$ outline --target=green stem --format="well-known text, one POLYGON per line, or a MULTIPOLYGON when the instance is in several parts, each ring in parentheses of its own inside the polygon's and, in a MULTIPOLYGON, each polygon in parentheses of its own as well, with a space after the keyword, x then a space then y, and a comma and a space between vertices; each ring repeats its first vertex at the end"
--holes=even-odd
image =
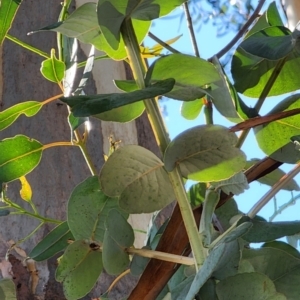
MULTIPOLYGON (((262 106, 270 91, 281 71, 286 61, 286 57, 278 61, 272 73, 259 98, 254 108, 257 112, 258 113, 262 106)), ((238 141, 236 145, 237 148, 241 148, 246 138, 250 131, 250 129, 247 129, 243 131, 239 137, 238 141)))
POLYGON ((17 38, 10 35, 11 34, 6 34, 6 38, 26 49, 43 57, 47 59, 51 58, 50 57, 47 53, 40 50, 22 41, 17 38))
POLYGON ((13 245, 16 246, 22 243, 35 234, 45 223, 46 222, 41 222, 32 232, 22 239, 18 241, 13 245))
MULTIPOLYGON (((194 256, 195 263, 197 268, 203 264, 204 258, 204 250, 190 204, 183 184, 182 177, 178 168, 175 168, 169 175, 182 216, 189 239, 194 256)), ((121 26, 121 32, 126 48, 131 67, 136 81, 140 89, 145 87, 144 77, 146 72, 144 62, 141 56, 139 47, 132 24, 131 19, 126 19, 121 26)), ((144 100, 144 102, 149 119, 156 137, 157 142, 163 155, 170 141, 170 139, 157 103, 156 99, 147 99, 149 100, 144 100)))

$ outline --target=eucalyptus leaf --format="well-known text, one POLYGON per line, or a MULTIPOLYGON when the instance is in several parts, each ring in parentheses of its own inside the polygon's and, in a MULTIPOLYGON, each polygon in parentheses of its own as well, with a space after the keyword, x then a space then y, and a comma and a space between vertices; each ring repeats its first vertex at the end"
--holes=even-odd
POLYGON ((273 248, 281 250, 287 253, 288 253, 296 258, 300 259, 300 254, 298 250, 289 244, 286 243, 282 241, 270 241, 272 242, 267 242, 262 245, 261 248, 273 248))
POLYGON ((40 70, 43 76, 48 80, 52 82, 58 83, 61 82, 64 77, 65 69, 65 63, 59 60, 55 57, 54 51, 52 51, 51 54, 51 58, 47 59, 42 62, 41 68, 40 70))
POLYGON ((13 280, 6 278, 0 280, 0 299, 3 300, 17 300, 16 289, 15 285, 13 281, 13 280))
POLYGON ((190 101, 201 98, 206 94, 210 92, 208 90, 212 83, 217 82, 221 79, 219 74, 214 65, 203 59, 192 56, 181 54, 171 54, 157 59, 150 67, 146 75, 146 84, 169 78, 174 78, 176 82, 173 89, 164 96, 178 100, 190 101))
POLYGON ((28 101, 20 103, 19 103, 6 109, 6 110, 0 112, 0 130, 2 130, 6 128, 12 124, 19 116, 23 114, 28 117, 31 117, 38 113, 41 108, 44 105, 40 102, 34 101, 28 101))
POLYGON ((197 118, 204 104, 202 99, 196 99, 196 100, 185 102, 182 103, 180 111, 182 116, 186 119, 189 120, 193 120, 197 118))
POLYGON ((205 201, 206 185, 205 183, 200 183, 202 182, 195 184, 190 187, 188 192, 188 196, 191 203, 192 207, 195 207, 200 205, 205 201))
POLYGON ((63 288, 65 297, 70 300, 75 300, 83 297, 91 291, 97 280, 103 268, 101 252, 93 248, 94 245, 82 240, 78 240, 68 246, 56 270, 56 280, 63 283, 63 288))
POLYGON ((231 200, 226 201, 226 203, 220 207, 215 210, 217 211, 215 211, 218 221, 221 223, 223 230, 226 230, 231 226, 230 221, 232 218, 233 217, 239 214, 239 212, 238 207, 234 199, 229 199, 231 200))
MULTIPOLYGON (((296 115, 294 116, 288 117, 282 120, 273 121, 273 122, 258 126, 254 128, 255 136, 259 145, 263 152, 275 159, 282 162, 291 163, 296 163, 300 158, 300 152, 296 149, 291 141, 291 137, 300 133, 300 115, 296 115)), ((300 108, 300 94, 295 94, 286 98, 273 108, 269 113, 270 115, 274 113, 291 110, 291 109, 300 108)))
POLYGON ((64 97, 60 100, 64 102, 70 106, 74 116, 79 117, 84 117, 94 115, 108 111, 113 109, 119 107, 136 102, 142 100, 155 97, 166 93, 172 89, 174 85, 174 79, 171 78, 164 80, 156 83, 143 89, 130 92, 131 93, 116 93, 99 95, 85 96, 74 96, 66 98, 64 97))
POLYGON ((17 135, 12 138, 8 138, 0 141, 0 182, 9 182, 18 178, 30 172, 39 164, 42 154, 43 149, 43 145, 36 140, 27 137, 23 135, 17 135))
MULTIPOLYGON (((135 256, 134 254, 130 263, 130 274, 132 274, 134 276, 140 276, 143 272, 145 269, 147 265, 150 260, 150 258, 143 257, 135 254, 135 256)), ((146 249, 151 250, 151 247, 149 246, 145 246, 140 249, 146 249)))
POLYGON ((8 210, 1 209, 0 212, 0 217, 6 216, 10 214, 10 211, 8 210))
POLYGON ((300 293, 300 287, 299 283, 300 273, 300 259, 298 259, 286 252, 278 249, 272 248, 260 248, 262 249, 243 250, 242 257, 243 255, 243 259, 248 260, 254 268, 256 273, 257 272, 264 274, 270 278, 274 283, 277 291, 285 295, 287 299, 297 299, 300 293))
POLYGON ((283 294, 277 292, 274 283, 266 275, 254 272, 252 273, 244 273, 233 276, 219 282, 216 287, 217 295, 219 300, 245 299, 275 300, 288 300, 283 294))
POLYGON ((219 181, 230 177, 242 170, 245 164, 245 156, 243 152, 235 147, 237 140, 236 135, 223 126, 217 125, 202 125, 186 130, 175 138, 168 146, 164 156, 165 168, 170 172, 178 165, 180 168, 183 176, 193 180, 204 182, 219 181))
POLYGON ((132 246, 134 242, 134 233, 132 228, 126 220, 116 209, 109 210, 108 216, 106 220, 106 229, 104 237, 102 254, 103 252, 103 264, 105 269, 108 273, 112 275, 116 275, 121 273, 128 267, 129 261, 129 255, 124 251, 126 247, 127 248, 132 246))
POLYGON ((29 257, 36 261, 42 261, 48 259, 58 253, 64 250, 69 244, 68 242, 74 240, 74 238, 69 228, 67 221, 65 221, 57 226, 40 241, 32 250, 29 255, 29 257))
MULTIPOLYGON (((87 239, 98 242, 102 242, 104 238, 106 220, 111 209, 119 209, 118 199, 109 197, 101 191, 98 176, 94 176, 88 178, 84 181, 75 187, 69 199, 67 211, 69 227, 76 240, 87 239)), ((123 212, 122 214, 127 218, 127 214, 123 212)))
POLYGON ((111 197, 115 197, 120 196, 119 201, 120 207, 129 213, 133 213, 152 212, 160 209, 164 207, 175 199, 172 186, 167 173, 164 169, 161 160, 148 150, 139 146, 133 145, 128 145, 118 149, 110 156, 104 165, 100 173, 100 181, 103 192, 111 197))

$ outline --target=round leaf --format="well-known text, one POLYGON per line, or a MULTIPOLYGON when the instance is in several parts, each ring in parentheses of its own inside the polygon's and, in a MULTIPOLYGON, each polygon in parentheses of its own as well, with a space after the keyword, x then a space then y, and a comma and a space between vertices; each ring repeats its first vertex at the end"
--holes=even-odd
POLYGON ((202 99, 196 99, 196 100, 185 102, 182 103, 181 108, 181 114, 185 119, 189 120, 193 120, 198 117, 203 106, 203 102, 202 99))
POLYGON ((103 268, 102 261, 101 252, 93 249, 92 245, 82 240, 78 240, 68 246, 56 270, 56 280, 63 283, 64 294, 67 299, 78 299, 84 297, 88 293, 89 293, 95 284, 103 268))
POLYGON ((40 70, 43 76, 50 81, 57 83, 61 81, 64 77, 65 71, 65 66, 64 62, 58 60, 55 56, 53 51, 52 50, 51 58, 46 60, 42 62, 41 68, 40 70))
POLYGON ((100 175, 100 182, 104 193, 112 197, 119 196, 119 203, 121 208, 130 213, 152 212, 160 209, 164 207, 175 199, 172 186, 169 180, 168 175, 164 168, 161 160, 148 150, 139 146, 133 145, 129 145, 119 149, 112 154, 102 168, 100 175))
POLYGON ((17 135, 17 136, 0 141, 0 182, 9 182, 22 176, 30 172, 39 164, 42 154, 43 145, 37 141, 29 138, 23 135, 17 135))
POLYGON ((190 179, 205 182, 217 181, 227 179, 243 169, 246 161, 244 153, 235 147, 237 140, 237 136, 226 128, 218 125, 204 125, 202 126, 198 126, 185 131, 179 135, 168 145, 164 158, 165 166, 168 171, 172 171, 177 165, 181 168, 182 175, 190 179))

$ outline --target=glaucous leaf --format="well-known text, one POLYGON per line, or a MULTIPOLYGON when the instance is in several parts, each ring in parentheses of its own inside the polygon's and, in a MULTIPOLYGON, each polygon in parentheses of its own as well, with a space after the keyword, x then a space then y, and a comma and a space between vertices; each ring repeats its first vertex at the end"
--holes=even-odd
POLYGON ((23 135, 17 135, 12 138, 8 138, 0 141, 0 182, 9 182, 18 178, 25 175, 30 172, 39 164, 42 154, 43 149, 43 145, 36 140, 27 137, 23 135))
POLYGON ((90 244, 86 241, 82 240, 78 240, 68 246, 57 268, 55 277, 58 282, 62 282, 63 286, 64 294, 67 299, 73 300, 81 298, 90 292, 97 280, 103 268, 102 261, 102 256, 101 252, 94 248, 94 244, 90 244))
POLYGON ((134 234, 133 230, 131 226, 121 214, 117 210, 113 209, 109 211, 108 216, 106 220, 106 230, 104 236, 102 255, 103 261, 103 265, 107 273, 113 275, 117 275, 121 273, 128 267, 129 263, 129 255, 124 251, 126 247, 127 248, 132 246, 134 242, 134 234))
POLYGON ((168 171, 172 171, 176 166, 180 167, 183 176, 193 180, 204 182, 218 181, 226 179, 232 176, 242 170, 245 164, 245 156, 243 152, 235 147, 237 140, 237 136, 224 127, 219 125, 202 125, 187 130, 177 136, 168 146, 165 153, 164 158, 165 167, 168 171))
POLYGON ((69 245, 68 241, 73 241, 74 238, 69 228, 67 221, 65 221, 58 225, 39 242, 32 250, 29 255, 29 257, 36 261, 42 261, 48 259, 58 253, 62 251, 69 245))
POLYGON ((161 209, 171 202, 175 199, 172 186, 167 173, 163 167, 163 162, 150 151, 142 147, 135 145, 128 145, 118 149, 110 156, 104 165, 100 173, 100 182, 104 193, 112 197, 119 197, 119 203, 120 207, 129 213, 143 213, 152 212, 161 209))
POLYGON ((70 106, 74 116, 79 117, 84 117, 94 115, 101 113, 126 105, 142 100, 155 97, 159 95, 163 95, 172 89, 174 85, 174 79, 170 78, 165 80, 156 83, 143 89, 134 91, 127 93, 117 93, 97 95, 85 96, 74 96, 65 98, 64 96, 61 100, 70 106))
POLYGON ((19 103, 6 109, 6 110, 0 112, 0 130, 2 130, 6 128, 12 124, 19 116, 23 114, 27 116, 27 117, 31 117, 38 113, 42 106, 42 103, 35 101, 28 101, 20 103, 19 103))
POLYGON ((13 280, 6 278, 0 280, 0 299, 3 300, 17 300, 16 289, 15 285, 13 281, 13 280))
MULTIPOLYGON (((88 178, 75 187, 68 201, 68 206, 67 210, 68 222, 69 227, 76 240, 84 239, 88 239, 93 241, 102 242, 104 237, 105 229, 105 224, 109 211, 114 208, 119 209, 118 199, 109 197, 102 192, 101 190, 98 176, 94 176, 88 178)), ((123 212, 124 216, 128 217, 128 215, 123 212)))
POLYGON ((299 259, 300 259, 300 254, 298 250, 289 244, 282 241, 270 241, 272 242, 267 242, 262 245, 261 248, 273 248, 281 250, 288 253, 293 256, 299 259))

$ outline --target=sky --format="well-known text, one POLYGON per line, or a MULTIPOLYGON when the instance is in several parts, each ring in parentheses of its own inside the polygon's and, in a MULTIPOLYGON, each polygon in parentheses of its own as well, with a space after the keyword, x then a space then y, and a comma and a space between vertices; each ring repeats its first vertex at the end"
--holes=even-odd
MULTIPOLYGON (((185 18, 179 27, 179 18, 171 18, 169 17, 156 20, 151 28, 151 32, 162 40, 166 41, 182 34, 182 37, 175 43, 172 46, 183 53, 193 55, 193 52, 190 39, 185 20, 185 18)), ((200 31, 196 32, 196 38, 201 58, 207 59, 222 49, 237 33, 232 31, 222 37, 216 37, 216 27, 212 26, 212 21, 207 24, 203 24, 200 31)), ((196 119, 192 121, 185 120, 180 114, 181 101, 169 99, 161 104, 166 106, 167 116, 165 116, 165 120, 171 139, 188 128, 202 124, 205 124, 203 113, 196 119)), ((247 213, 249 210, 271 187, 255 182, 250 184, 250 189, 241 195, 235 198, 241 211, 247 213)), ((242 148, 242 150, 246 153, 248 161, 252 158, 262 158, 266 155, 259 149, 252 130, 242 148)), ((286 221, 299 220, 300 205, 300 201, 294 205, 285 210, 273 220, 275 221, 286 221)), ((284 97, 273 97, 268 99, 260 111, 261 115, 265 114, 279 101, 286 98, 284 97)), ((274 200, 272 200, 257 214, 269 220, 274 211, 274 200)), ((281 206, 292 198, 291 192, 281 191, 276 196, 277 207, 281 206)), ((226 126, 228 127, 234 125, 214 111, 214 123, 226 126)), ((294 166, 285 164, 281 169, 288 173, 294 166)), ((144 41, 146 46, 151 46, 157 43, 148 38, 144 41)), ((246 99, 246 103, 253 107, 256 99, 246 99)), ((183 11, 179 8, 173 11, 173 15, 177 15, 183 11)), ((267 1, 261 12, 265 11, 271 1, 267 1)), ((300 184, 299 176, 294 179, 300 184)), ((294 192, 295 197, 299 192, 294 192)))

